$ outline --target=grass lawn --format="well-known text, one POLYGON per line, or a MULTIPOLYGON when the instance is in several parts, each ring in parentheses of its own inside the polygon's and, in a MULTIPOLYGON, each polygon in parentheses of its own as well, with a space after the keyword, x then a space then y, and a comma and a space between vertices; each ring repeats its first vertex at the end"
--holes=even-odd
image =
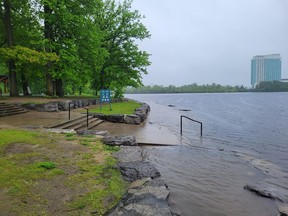
POLYGON ((133 114, 135 111, 135 109, 141 107, 141 103, 139 103, 135 101, 129 100, 129 101, 113 103, 111 103, 111 106, 112 110, 110 110, 110 105, 106 103, 102 105, 102 110, 100 110, 100 106, 96 106, 98 107, 96 108, 89 109, 89 112, 94 113, 102 113, 106 115, 117 114, 133 114))
POLYGON ((115 168, 116 161, 112 156, 112 152, 119 150, 114 147, 105 146, 97 137, 91 136, 82 137, 72 134, 58 134, 43 132, 34 132, 22 130, 4 129, 0 129, 0 203, 1 215, 9 216, 16 215, 30 216, 37 215, 90 215, 94 213, 97 215, 103 215, 107 210, 116 205, 126 191, 127 183, 123 180, 119 170, 115 168))

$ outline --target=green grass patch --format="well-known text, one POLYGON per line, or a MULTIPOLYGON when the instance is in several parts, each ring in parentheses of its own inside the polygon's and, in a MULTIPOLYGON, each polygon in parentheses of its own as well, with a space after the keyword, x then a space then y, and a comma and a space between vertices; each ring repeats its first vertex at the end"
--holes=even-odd
POLYGON ((116 168, 116 160, 110 156, 106 158, 105 163, 97 166, 91 166, 93 162, 92 158, 86 155, 85 156, 80 164, 78 164, 83 172, 83 173, 74 175, 70 180, 74 181, 74 185, 91 188, 84 196, 80 196, 68 206, 72 209, 83 209, 87 212, 96 212, 100 215, 102 215, 108 210, 117 204, 121 198, 124 194, 128 185, 122 178, 120 172, 116 168))
POLYGON ((129 100, 131 101, 113 103, 111 104, 112 110, 110 110, 110 105, 108 104, 103 104, 102 107, 101 111, 100 108, 93 109, 89 109, 89 112, 93 113, 101 113, 106 115, 117 114, 133 114, 135 110, 141 106, 141 103, 139 103, 135 101, 129 100))
POLYGON ((53 162, 39 162, 37 167, 39 168, 43 168, 48 170, 56 168, 56 164, 53 162))
POLYGON ((55 194, 55 197, 44 196, 51 192, 55 193, 59 190, 61 196, 61 191, 68 190, 71 198, 62 203, 59 212, 65 212, 74 213, 71 215, 89 215, 93 212, 97 212, 98 215, 102 215, 112 207, 117 204, 125 192, 128 185, 123 179, 120 172, 116 167, 116 159, 112 157, 112 152, 116 151, 120 148, 105 146, 96 136, 87 136, 83 137, 72 134, 58 134, 23 131, 25 130, 0 129, 0 174, 0 209, 6 209, 9 213, 13 212, 13 215, 29 215, 48 215, 47 204, 54 201, 59 195, 55 194), (75 143, 68 142, 66 138, 75 138, 75 143))
POLYGON ((114 146, 104 145, 104 149, 107 151, 112 152, 116 152, 120 150, 120 147, 118 146, 114 146))
POLYGON ((0 154, 2 154, 4 150, 9 144, 18 143, 36 144, 43 143, 47 143, 47 140, 43 139, 42 139, 40 134, 36 132, 30 132, 22 130, 2 129, 0 131, 0 154))

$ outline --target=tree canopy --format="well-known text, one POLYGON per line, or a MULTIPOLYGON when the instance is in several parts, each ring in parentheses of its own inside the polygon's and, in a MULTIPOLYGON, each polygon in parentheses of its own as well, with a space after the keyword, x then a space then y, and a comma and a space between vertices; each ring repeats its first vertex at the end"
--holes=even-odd
POLYGON ((147 73, 147 68, 150 64, 148 53, 139 49, 137 42, 150 37, 150 33, 141 21, 145 17, 131 7, 132 0, 116 1, 112 0, 16 0, 0 0, 0 68, 7 67, 0 72, 6 71, 9 75, 10 96, 17 96, 20 92, 27 93, 27 86, 31 88, 32 92, 45 93, 50 96, 56 95, 62 97, 66 93, 75 93, 78 89, 80 93, 85 87, 97 91, 103 88, 109 88, 115 91, 119 97, 123 94, 125 88, 129 86, 136 87, 142 85, 141 76, 147 73))

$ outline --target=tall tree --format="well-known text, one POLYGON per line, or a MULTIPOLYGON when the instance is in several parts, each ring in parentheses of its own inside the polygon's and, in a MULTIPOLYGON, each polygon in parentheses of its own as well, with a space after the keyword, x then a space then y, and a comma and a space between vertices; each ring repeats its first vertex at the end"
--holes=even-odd
MULTIPOLYGON (((12 47, 14 45, 13 34, 13 30, 11 14, 11 0, 3 0, 3 4, 1 6, 1 15, 5 28, 6 38, 5 38, 8 47, 12 47), (3 14, 3 9, 4 9, 4 13, 3 14)), ((10 92, 10 96, 18 96, 17 84, 16 73, 16 67, 15 62, 13 59, 9 59, 7 62, 9 71, 9 80, 10 92)))
POLYGON ((0 12, 1 20, 0 27, 1 29, 0 37, 2 49, 0 58, 8 62, 10 87, 10 96, 18 96, 17 81, 22 80, 23 93, 27 92, 28 80, 26 77, 35 71, 35 65, 42 65, 43 61, 38 58, 47 57, 41 52, 42 48, 41 42, 43 38, 41 36, 41 26, 35 15, 36 13, 36 9, 33 4, 34 0, 23 0, 19 1, 15 0, 0 0, 0 12), (31 59, 26 58, 25 55, 31 57, 31 59), (31 63, 33 63, 33 71, 31 67, 31 63))
MULTIPOLYGON (((51 17, 53 11, 51 7, 50 1, 46 1, 46 0, 43 2, 44 6, 44 36, 46 43, 46 44, 45 48, 46 52, 51 52, 52 48, 51 45, 52 40, 53 42, 53 27, 52 29, 53 22, 51 17)), ((54 91, 53 78, 51 72, 51 62, 47 62, 46 66, 45 67, 46 87, 46 93, 48 96, 52 96, 54 95, 54 91)))
POLYGON ((100 28, 104 36, 102 39, 102 48, 104 48, 108 54, 103 60, 102 63, 95 72, 93 79, 93 87, 97 89, 102 88, 112 88, 117 92, 121 93, 124 87, 128 86, 132 86, 136 87, 142 84, 141 79, 143 74, 147 74, 147 68, 150 64, 149 59, 149 54, 144 51, 140 51, 136 42, 150 37, 150 33, 142 23, 140 19, 145 18, 136 10, 131 9, 132 0, 126 0, 116 3, 116 0, 105 0, 99 14, 95 18, 95 23, 100 26, 100 28))
MULTIPOLYGON (((97 59, 97 55, 95 55, 95 49, 99 48, 97 34, 93 35, 92 34, 94 27, 92 21, 92 16, 95 12, 100 4, 100 0, 73 1, 69 0, 57 1, 42 0, 38 2, 44 6, 44 14, 45 36, 46 42, 49 48, 60 56, 60 62, 47 73, 55 82, 56 86, 56 95, 62 97, 64 94, 64 88, 66 83, 83 83, 83 80, 88 81, 91 74, 92 66, 94 61, 88 59, 97 59)), ((46 92, 51 95, 52 91, 51 90, 46 92)))

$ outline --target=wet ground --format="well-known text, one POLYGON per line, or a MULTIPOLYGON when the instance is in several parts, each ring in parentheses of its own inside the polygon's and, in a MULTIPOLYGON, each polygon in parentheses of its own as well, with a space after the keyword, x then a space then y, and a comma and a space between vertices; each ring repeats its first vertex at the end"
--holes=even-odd
MULTIPOLYGON (((113 135, 135 135, 138 143, 159 144, 167 144, 174 145, 179 142, 177 137, 169 132, 166 128, 156 125, 148 121, 144 123, 139 125, 133 125, 118 123, 104 122, 97 127, 96 130, 103 131, 107 131, 113 135)), ((36 128, 44 128, 51 125, 69 120, 68 119, 68 111, 50 112, 44 112, 30 111, 26 113, 4 117, 0 117, 0 128, 6 127, 27 128, 31 129, 36 128)), ((81 109, 76 109, 71 111, 71 120, 82 116, 81 109)))
MULTIPOLYGON (((68 112, 45 112, 29 111, 29 112, 22 114, 15 115, 11 116, 3 117, 0 118, 0 127, 8 127, 27 128, 41 128, 47 126, 47 125, 59 122, 68 120, 68 112)), ((77 112, 71 112, 71 119, 73 119, 82 116, 82 114, 77 112)))

